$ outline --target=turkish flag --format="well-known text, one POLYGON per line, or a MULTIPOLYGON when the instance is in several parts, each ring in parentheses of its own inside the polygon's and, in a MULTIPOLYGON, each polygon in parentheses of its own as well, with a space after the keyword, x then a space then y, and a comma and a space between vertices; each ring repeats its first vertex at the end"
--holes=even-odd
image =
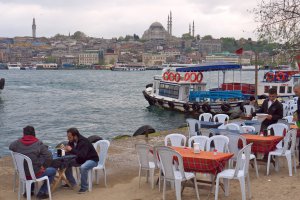
POLYGON ((243 53, 243 48, 239 48, 241 49, 238 49, 234 52, 238 55, 244 54, 243 53))

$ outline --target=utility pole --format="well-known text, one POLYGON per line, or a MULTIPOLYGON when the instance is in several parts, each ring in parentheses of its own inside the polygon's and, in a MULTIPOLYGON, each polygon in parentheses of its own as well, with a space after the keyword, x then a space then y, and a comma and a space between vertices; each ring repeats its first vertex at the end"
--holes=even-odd
POLYGON ((258 53, 259 52, 255 51, 255 94, 256 100, 258 97, 258 53))

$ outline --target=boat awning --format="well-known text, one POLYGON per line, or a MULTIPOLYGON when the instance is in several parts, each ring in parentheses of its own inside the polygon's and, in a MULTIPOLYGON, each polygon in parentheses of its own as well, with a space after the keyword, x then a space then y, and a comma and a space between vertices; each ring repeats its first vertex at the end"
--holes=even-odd
POLYGON ((214 71, 231 70, 241 69, 241 65, 237 64, 213 64, 209 65, 201 65, 190 67, 184 67, 176 68, 176 72, 197 72, 214 71))

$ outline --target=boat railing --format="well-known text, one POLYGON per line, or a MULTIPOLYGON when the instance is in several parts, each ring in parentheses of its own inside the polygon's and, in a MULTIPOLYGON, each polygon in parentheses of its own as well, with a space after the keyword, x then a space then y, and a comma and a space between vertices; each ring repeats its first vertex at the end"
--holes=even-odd
POLYGON ((239 90, 221 91, 217 90, 219 91, 190 91, 189 100, 193 102, 194 101, 204 101, 209 99, 211 101, 221 100, 222 101, 227 101, 231 99, 233 99, 244 100, 249 98, 249 95, 241 93, 243 92, 239 90))

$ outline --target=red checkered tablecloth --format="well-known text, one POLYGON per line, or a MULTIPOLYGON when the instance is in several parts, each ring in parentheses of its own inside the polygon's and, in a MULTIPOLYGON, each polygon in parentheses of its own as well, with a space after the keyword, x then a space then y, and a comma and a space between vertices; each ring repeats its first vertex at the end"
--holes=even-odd
POLYGON ((215 156, 213 152, 202 151, 198 154, 195 154, 191 148, 173 147, 171 148, 175 150, 176 151, 181 155, 183 159, 183 163, 185 171, 207 173, 216 174, 223 170, 227 161, 234 155, 230 153, 222 153, 218 152, 215 156))
POLYGON ((248 134, 244 134, 241 136, 244 136, 246 138, 247 144, 252 143, 253 143, 251 151, 255 153, 268 153, 271 151, 275 150, 276 146, 283 138, 283 136, 267 136, 267 137, 256 135, 248 134))

